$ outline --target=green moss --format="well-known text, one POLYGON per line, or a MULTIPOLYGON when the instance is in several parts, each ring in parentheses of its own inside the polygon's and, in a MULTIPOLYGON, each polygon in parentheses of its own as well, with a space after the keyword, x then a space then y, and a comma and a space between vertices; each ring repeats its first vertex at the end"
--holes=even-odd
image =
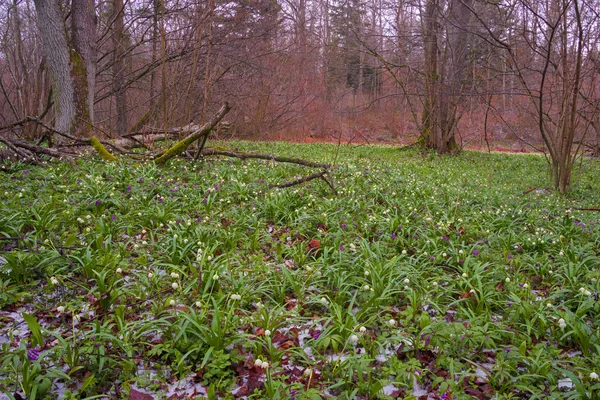
POLYGON ((105 147, 96 137, 91 137, 90 142, 94 148, 100 155, 104 160, 111 161, 118 161, 118 158, 111 154, 105 147))
POLYGON ((178 142, 168 149, 159 157, 155 160, 155 164, 160 165, 164 165, 167 161, 176 156, 182 153, 187 150, 187 149, 192 143, 198 139, 198 137, 189 137, 182 140, 178 142))

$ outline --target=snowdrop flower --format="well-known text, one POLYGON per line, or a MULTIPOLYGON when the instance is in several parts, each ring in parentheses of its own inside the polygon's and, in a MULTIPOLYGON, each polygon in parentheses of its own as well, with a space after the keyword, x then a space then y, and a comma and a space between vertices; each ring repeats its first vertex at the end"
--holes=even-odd
POLYGON ((233 294, 230 296, 232 300, 241 300, 241 295, 237 294, 233 294))
POLYGON ((462 249, 458 251, 459 254, 463 254, 464 253, 462 249))
POLYGON ((359 329, 360 334, 361 333, 365 333, 367 330, 367 328, 363 326, 362 325, 359 329))
POLYGON ((405 255, 407 254, 407 250, 403 249, 405 250, 402 250, 402 254, 405 255))
POLYGON ((562 251, 560 251, 559 254, 559 256, 564 256, 564 252, 562 251))
POLYGON ((359 338, 358 337, 358 336, 354 334, 349 337, 349 342, 353 344, 356 344, 357 343, 359 338))
POLYGON ((270 368, 268 367, 270 366, 269 363, 267 361, 262 361, 262 363, 261 368, 264 369, 270 368))
POLYGON ((171 306, 175 306, 176 303, 175 300, 171 299, 169 302, 170 307, 171 306))
POLYGON ((201 302, 200 301, 196 301, 195 304, 196 307, 201 307, 201 302))
POLYGON ((410 282, 411 281, 407 278, 405 278, 403 282, 406 284, 409 284, 410 282))
POLYGON ((509 283, 511 281, 509 277, 508 276, 505 280, 506 283, 509 283))
POLYGON ((121 268, 117 268, 116 271, 116 273, 121 274, 122 273, 122 269, 121 268))
POLYGON ((583 287, 582 286, 579 290, 581 293, 587 296, 590 296, 591 294, 591 292, 583 287))
POLYGON ((467 278, 468 276, 468 275, 466 272, 462 274, 463 279, 464 278, 467 278))
POLYGON ((594 380, 598 380, 600 379, 599 375, 595 372, 590 373, 590 379, 594 380))
POLYGON ((171 285, 173 289, 177 289, 179 286, 177 282, 173 282, 171 285))
POLYGON ((175 279, 179 278, 179 274, 174 272, 173 271, 170 275, 171 277, 175 279))
POLYGON ((59 306, 58 305, 57 310, 59 313, 63 313, 65 311, 65 307, 63 306, 59 306))
POLYGON ((439 286, 438 285, 438 282, 434 282, 431 284, 435 287, 439 286))
POLYGON ((219 276, 218 274, 214 274, 213 277, 212 277, 214 281, 218 281, 220 277, 219 276))
POLYGON ((51 284, 56 285, 60 282, 56 279, 58 278, 53 277, 52 276, 50 280, 51 284))
POLYGON ((371 273, 367 270, 365 270, 364 273, 365 276, 369 276, 370 274, 371 273))
POLYGON ((271 331, 267 329, 267 330, 264 331, 264 335, 268 337, 269 336, 271 335, 271 331))
POLYGON ((86 217, 86 219, 90 220, 92 217, 92 216, 88 214, 86 217))
POLYGON ((523 283, 523 288, 526 289, 530 288, 529 287, 529 286, 526 282, 524 285, 523 283))
POLYGON ((79 216, 77 219, 77 222, 82 223, 86 222, 81 218, 79 216))
POLYGON ((443 257, 447 257, 447 253, 444 252, 442 255, 443 257))
POLYGON ((261 366, 262 368, 262 360, 258 359, 256 359, 254 363, 254 365, 260 368, 261 366))
POLYGON ((558 324, 561 329, 563 329, 567 327, 566 321, 562 318, 561 317, 558 321, 558 324))
POLYGON ((208 261, 211 261, 212 260, 212 256, 209 255, 207 258, 208 261))
POLYGON ((312 370, 309 368, 307 368, 303 371, 303 375, 306 376, 310 376, 312 374, 312 370))
POLYGON ((320 301, 323 305, 327 305, 329 304, 328 300, 324 297, 323 296, 320 300, 320 301))
POLYGON ((154 275, 152 272, 148 272, 148 278, 151 279, 155 276, 154 275))
POLYGON ((393 326, 397 325, 396 324, 396 320, 395 319, 391 319, 388 321, 388 325, 393 326))
POLYGON ((364 285, 363 288, 363 290, 367 291, 370 290, 370 286, 368 285, 364 285))

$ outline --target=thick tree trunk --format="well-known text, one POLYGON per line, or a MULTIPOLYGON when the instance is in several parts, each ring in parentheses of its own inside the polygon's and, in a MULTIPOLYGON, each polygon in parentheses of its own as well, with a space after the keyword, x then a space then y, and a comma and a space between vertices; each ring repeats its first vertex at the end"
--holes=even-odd
POLYGON ((124 44, 125 40, 124 35, 125 31, 124 26, 124 7, 123 0, 113 0, 113 17, 114 22, 113 45, 114 49, 113 72, 113 81, 115 93, 115 103, 117 116, 116 125, 116 132, 120 135, 126 133, 128 130, 127 105, 126 90, 124 86, 125 81, 124 74, 125 63, 123 57, 124 44))
MULTIPOLYGON (((63 132, 70 132, 75 116, 75 98, 73 85, 70 74, 70 56, 62 14, 57 1, 51 0, 35 0, 38 28, 40 32, 47 64, 49 69, 52 83, 55 107, 55 119, 54 126, 56 130, 63 132)), ((54 135, 57 142, 63 141, 62 137, 54 135)))
MULTIPOLYGON (((94 0, 78 0, 72 2, 71 17, 72 24, 71 41, 68 40, 64 19, 58 1, 52 0, 35 0, 38 28, 41 34, 46 59, 52 78, 52 82, 55 104, 55 120, 54 127, 57 131, 73 133, 77 136, 86 136, 91 129, 94 118, 93 110, 96 68, 94 52, 96 29, 94 0)), ((56 137, 57 141, 61 141, 62 137, 56 137)))
POLYGON ((96 21, 94 0, 76 0, 72 2, 71 16, 72 24, 71 76, 74 88, 76 112, 73 131, 80 136, 87 136, 89 133, 94 122, 94 111, 93 107, 94 103, 96 70, 95 53, 96 21))

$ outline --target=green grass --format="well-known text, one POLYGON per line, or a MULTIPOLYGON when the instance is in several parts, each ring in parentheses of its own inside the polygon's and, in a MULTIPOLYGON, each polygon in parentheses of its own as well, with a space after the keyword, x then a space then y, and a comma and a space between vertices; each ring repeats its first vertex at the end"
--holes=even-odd
POLYGON ((300 166, 214 158, 198 162, 175 160, 163 169, 149 163, 106 163, 98 159, 54 163, 46 168, 10 164, 0 182, 0 386, 9 399, 17 393, 35 398, 89 398, 95 396, 129 399, 130 392, 145 391, 164 399, 174 394, 212 398, 383 399, 433 394, 443 398, 599 398, 600 348, 600 213, 573 209, 600 206, 600 162, 586 159, 574 173, 572 191, 565 197, 549 192, 546 161, 542 156, 468 152, 446 157, 389 147, 230 142, 219 145, 244 151, 259 151, 335 164, 333 171, 337 197, 322 180, 282 190, 269 187, 312 172, 300 166))

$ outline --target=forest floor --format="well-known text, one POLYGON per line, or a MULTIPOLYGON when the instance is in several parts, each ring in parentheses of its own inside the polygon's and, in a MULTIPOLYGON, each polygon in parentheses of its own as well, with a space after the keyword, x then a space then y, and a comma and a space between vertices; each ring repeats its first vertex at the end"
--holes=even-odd
POLYGON ((305 167, 291 164, 211 158, 195 162, 178 158, 162 169, 150 163, 107 163, 95 158, 53 162, 46 168, 9 164, 0 182, 0 398, 61 398, 186 399, 190 398, 305 399, 383 399, 598 398, 600 394, 600 212, 578 209, 600 207, 600 161, 587 159, 577 164, 570 193, 564 197, 551 191, 544 156, 470 152, 445 157, 387 146, 344 146, 271 142, 220 142, 226 148, 297 157, 330 164, 337 195, 321 179, 280 190, 271 186, 308 174, 305 167))

